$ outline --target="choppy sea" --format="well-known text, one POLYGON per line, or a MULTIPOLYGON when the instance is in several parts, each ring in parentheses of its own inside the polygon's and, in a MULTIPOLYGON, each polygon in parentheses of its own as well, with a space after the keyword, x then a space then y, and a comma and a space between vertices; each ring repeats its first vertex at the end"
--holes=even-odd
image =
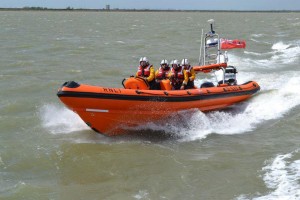
MULTIPOLYGON (((0 18, 0 161, 0 199, 180 199, 293 200, 300 199, 300 13, 174 12, 66 12, 0 11, 0 18), (176 59, 189 58, 192 64, 198 64, 201 32, 209 28, 206 20, 215 18, 215 29, 223 38, 234 39, 244 39, 247 43, 246 49, 236 49, 229 51, 229 63, 238 69, 238 83, 254 80, 260 84, 262 90, 251 99, 226 110, 203 113, 197 110, 179 113, 181 122, 169 120, 165 125, 151 123, 144 126, 135 134, 116 137, 107 137, 94 132, 87 127, 76 114, 66 108, 56 96, 57 89, 65 81, 72 80, 83 83, 113 87, 122 87, 121 81, 136 72, 138 61, 141 56, 147 56, 152 64, 157 67, 161 59, 176 59)), ((205 80, 215 80, 213 76, 206 74, 197 76, 196 84, 200 85, 205 80)))

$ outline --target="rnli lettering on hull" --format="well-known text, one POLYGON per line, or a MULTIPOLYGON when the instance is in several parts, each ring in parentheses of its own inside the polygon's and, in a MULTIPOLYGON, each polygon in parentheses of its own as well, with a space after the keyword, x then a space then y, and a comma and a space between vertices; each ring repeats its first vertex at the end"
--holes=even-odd
POLYGON ((121 93, 121 90, 120 89, 112 88, 103 88, 103 91, 107 93, 121 93))
POLYGON ((86 111, 89 112, 97 112, 104 113, 109 112, 109 110, 95 109, 88 109, 87 107, 86 111))

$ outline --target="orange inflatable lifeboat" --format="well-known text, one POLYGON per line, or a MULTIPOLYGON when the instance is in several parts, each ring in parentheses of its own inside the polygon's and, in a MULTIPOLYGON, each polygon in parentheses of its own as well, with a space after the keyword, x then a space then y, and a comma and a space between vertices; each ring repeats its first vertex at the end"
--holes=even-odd
POLYGON ((86 124, 94 130, 101 133, 109 135, 123 134, 128 128, 140 125, 152 121, 157 121, 167 117, 176 112, 195 108, 204 111, 210 111, 224 108, 239 102, 244 101, 260 90, 260 86, 256 82, 252 81, 239 85, 231 85, 221 84, 221 86, 207 85, 200 88, 181 90, 171 90, 169 79, 161 82, 161 86, 162 90, 150 90, 146 82, 142 79, 131 77, 123 81, 124 88, 113 88, 80 84, 73 81, 65 82, 58 90, 57 96, 67 107, 77 113, 86 124))
MULTIPOLYGON (((197 72, 202 72, 207 73, 216 70, 223 70, 223 79, 218 81, 216 86, 210 82, 203 83, 200 88, 196 88, 184 90, 171 90, 170 81, 164 80, 160 82, 160 86, 161 90, 149 90, 149 86, 144 79, 131 77, 122 81, 124 88, 113 88, 80 84, 73 81, 65 82, 59 89, 57 94, 61 101, 69 108, 79 115, 84 122, 94 130, 104 134, 111 135, 122 134, 131 127, 139 126, 145 123, 161 120, 179 111, 191 109, 198 109, 205 112, 224 108, 248 99, 260 90, 260 86, 255 81, 250 81, 243 84, 237 84, 236 77, 237 69, 233 66, 227 66, 228 58, 226 52, 222 53, 219 42, 219 36, 213 29, 214 20, 209 20, 211 31, 203 35, 203 40, 201 44, 204 44, 203 48, 204 52, 202 56, 200 47, 200 53, 199 62, 204 66, 194 66, 193 69, 197 72), (222 56, 225 61, 220 61, 222 56)), ((233 44, 240 44, 236 40, 233 44)))

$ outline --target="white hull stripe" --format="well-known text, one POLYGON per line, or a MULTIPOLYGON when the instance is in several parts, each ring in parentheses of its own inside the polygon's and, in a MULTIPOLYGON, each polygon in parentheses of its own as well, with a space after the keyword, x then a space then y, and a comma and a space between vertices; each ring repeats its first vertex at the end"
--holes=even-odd
POLYGON ((86 111, 89 112, 101 112, 102 113, 109 112, 109 110, 95 109, 88 109, 87 107, 86 111))

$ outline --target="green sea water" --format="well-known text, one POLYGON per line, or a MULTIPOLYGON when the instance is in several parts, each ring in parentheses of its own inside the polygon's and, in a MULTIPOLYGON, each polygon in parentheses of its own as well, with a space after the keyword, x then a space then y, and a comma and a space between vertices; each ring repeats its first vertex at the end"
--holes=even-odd
MULTIPOLYGON (((261 200, 278 199, 300 199, 300 194, 300 49, 300 13, 172 12, 51 12, 29 11, 0 11, 0 163, 0 199, 214 199, 257 199, 261 200), (171 121, 167 124, 149 124, 131 134, 117 137, 107 137, 94 132, 87 127, 76 114, 64 107, 55 94, 63 82, 70 80, 88 84, 122 88, 121 81, 136 72, 139 58, 146 55, 152 64, 157 68, 161 59, 176 59, 189 58, 192 64, 198 64, 201 30, 208 31, 207 19, 215 18, 215 29, 223 38, 247 40, 247 48, 242 50, 233 50, 229 52, 229 63, 238 68, 238 83, 254 80, 260 84, 262 91, 248 101, 225 110, 208 113, 197 111, 179 113, 181 121, 171 121)), ((213 80, 213 75, 197 76, 196 86, 205 80, 213 80)))

